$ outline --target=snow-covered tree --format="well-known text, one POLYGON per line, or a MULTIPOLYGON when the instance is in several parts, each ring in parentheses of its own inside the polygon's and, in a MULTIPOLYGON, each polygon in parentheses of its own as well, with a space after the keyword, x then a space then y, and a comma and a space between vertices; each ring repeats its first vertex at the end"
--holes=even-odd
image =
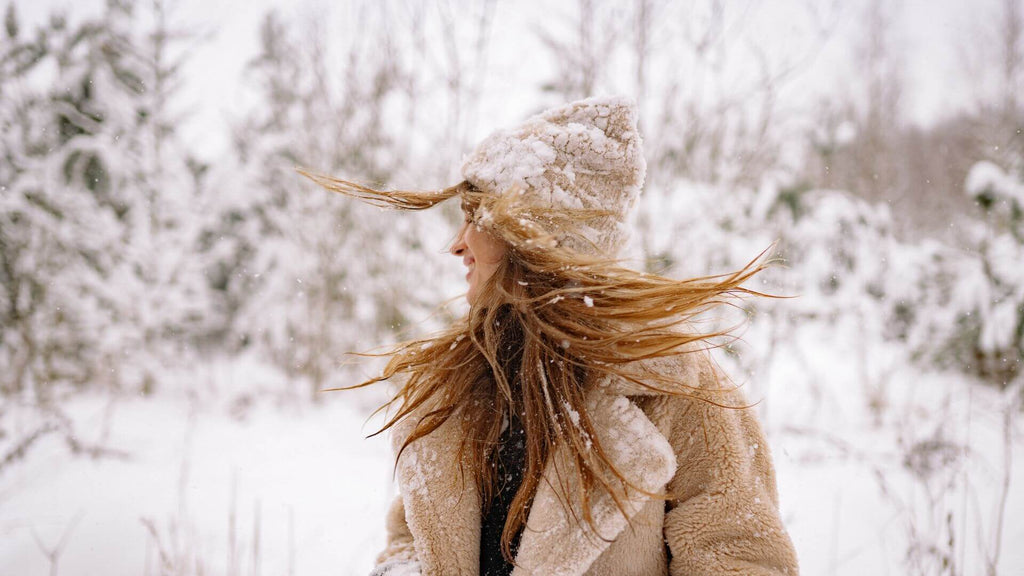
MULTIPOLYGON (((1020 267, 1024 259, 1024 178, 1020 172, 1007 171, 987 160, 973 165, 965 183, 965 192, 975 200, 979 213, 977 221, 967 229, 969 243, 974 252, 972 281, 960 302, 961 322, 970 335, 970 351, 975 369, 981 375, 1005 387, 1021 370, 1021 364, 1024 359, 1024 270, 1020 267)), ((960 286, 966 285, 962 276, 960 286)))
MULTIPOLYGON (((314 187, 293 171, 298 166, 385 186, 395 173, 409 169, 410 158, 394 152, 406 149, 405 108, 413 104, 405 91, 411 74, 386 46, 364 44, 356 38, 342 48, 340 77, 330 69, 328 51, 335 48, 316 27, 300 42, 287 22, 272 12, 262 22, 259 54, 249 63, 248 78, 259 94, 258 103, 236 124, 232 162, 217 168, 217 224, 208 230, 208 251, 216 257, 216 282, 225 309, 230 311, 233 336, 237 346, 252 345, 292 376, 305 378, 314 392, 328 384, 352 384, 351 375, 335 370, 346 351, 361 351, 381 342, 441 301, 443 285, 434 281, 437 256, 422 254, 427 250, 439 251, 445 240, 436 231, 447 231, 440 213, 413 216, 387 213, 314 187), (433 241, 423 236, 423 229, 434 231, 433 241)), ((386 18, 383 13, 370 10, 362 18, 386 18)))
POLYGON ((0 352, 12 370, 4 372, 4 390, 11 392, 32 388, 41 391, 61 382, 147 389, 155 385, 161 372, 209 329, 204 280, 200 266, 188 258, 197 238, 195 184, 188 156, 177 144, 167 103, 175 81, 177 63, 166 60, 172 38, 157 2, 153 27, 144 27, 132 1, 111 0, 100 18, 75 24, 57 15, 32 39, 21 38, 13 8, 8 11, 4 51, 5 73, 0 77, 3 156, 3 203, 0 207, 4 304, 0 352))

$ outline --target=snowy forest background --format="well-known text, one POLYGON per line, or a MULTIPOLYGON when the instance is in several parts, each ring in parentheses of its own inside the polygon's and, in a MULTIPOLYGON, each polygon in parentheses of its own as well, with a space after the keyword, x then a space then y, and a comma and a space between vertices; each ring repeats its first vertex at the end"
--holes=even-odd
MULTIPOLYGON (((465 311, 460 260, 445 254, 460 219, 456 204, 421 214, 392 214, 317 190, 293 172, 298 165, 380 186, 432 189, 457 183, 460 159, 484 135, 557 103, 596 94, 621 92, 638 100, 649 168, 631 253, 637 266, 679 278, 737 270, 776 240, 783 265, 762 273, 751 288, 798 298, 745 300, 743 339, 717 351, 716 357, 755 402, 775 454, 783 514, 807 574, 1024 574, 1024 503, 1021 423, 1024 344, 1024 13, 1020 0, 995 0, 907 22, 913 2, 748 2, 720 0, 526 3, 398 0, 246 5, 112 0, 69 9, 8 2, 0 31, 0 574, 366 574, 383 542, 383 512, 393 493, 390 449, 365 419, 388 391, 317 392, 369 377, 379 364, 349 364, 346 354, 436 329, 465 311), (924 83, 921 66, 941 67, 945 85, 924 83), (227 21, 253 23, 239 38, 217 30, 227 21), (242 63, 238 78, 221 73, 224 58, 242 63), (913 38, 943 38, 943 45, 914 48, 913 38), (907 34, 946 26, 941 36, 907 34)), ((737 312, 722 311, 714 322, 735 322, 737 312)))

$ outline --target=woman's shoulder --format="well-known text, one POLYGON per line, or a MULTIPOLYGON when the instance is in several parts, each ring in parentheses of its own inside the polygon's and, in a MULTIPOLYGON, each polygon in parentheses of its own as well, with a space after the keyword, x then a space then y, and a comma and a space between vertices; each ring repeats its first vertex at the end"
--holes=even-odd
POLYGON ((677 428, 689 429, 696 424, 722 420, 743 420, 753 417, 747 409, 749 405, 741 388, 731 381, 714 360, 708 347, 695 344, 679 354, 636 361, 622 366, 628 378, 615 375, 602 378, 605 392, 626 396, 643 411, 666 434, 677 428))
POLYGON ((674 396, 692 394, 706 394, 721 388, 721 372, 714 363, 709 352, 705 347, 695 344, 691 344, 674 354, 633 361, 620 366, 619 371, 623 374, 604 374, 597 379, 597 385, 608 392, 628 396, 674 396))

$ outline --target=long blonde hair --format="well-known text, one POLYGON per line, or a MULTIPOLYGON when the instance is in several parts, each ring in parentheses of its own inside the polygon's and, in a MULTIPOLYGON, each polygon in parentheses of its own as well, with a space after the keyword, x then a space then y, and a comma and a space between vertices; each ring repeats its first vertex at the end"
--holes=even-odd
MULTIPOLYGON (((565 250, 559 240, 570 234, 584 239, 581 229, 586 220, 608 214, 599 210, 558 210, 521 204, 515 189, 502 194, 485 193, 466 182, 438 191, 384 191, 299 169, 300 173, 327 189, 377 205, 419 211, 459 195, 467 216, 506 243, 506 256, 483 285, 467 315, 439 333, 394 344, 386 352, 360 355, 391 357, 381 375, 344 389, 361 388, 402 374, 409 376, 392 400, 380 408, 393 410, 379 434, 416 412, 420 418, 398 453, 459 413, 464 428, 458 461, 468 464, 483 504, 489 503, 494 494, 495 472, 488 462, 501 434, 503 414, 520 414, 525 433, 526 468, 521 485, 510 506, 502 537, 502 554, 512 562, 511 542, 525 522, 547 458, 557 446, 566 446, 574 466, 584 522, 595 528, 589 500, 596 485, 605 488, 624 512, 622 497, 627 489, 637 489, 609 462, 585 408, 585 384, 602 375, 612 375, 665 394, 685 394, 716 405, 715 395, 656 373, 646 382, 624 367, 631 362, 680 354, 694 343, 729 335, 734 328, 700 334, 684 330, 697 315, 740 294, 774 297, 740 286, 772 262, 758 262, 767 250, 737 272, 680 281, 624 268, 617 260, 565 250)), ((560 477, 563 488, 570 484, 560 477)))

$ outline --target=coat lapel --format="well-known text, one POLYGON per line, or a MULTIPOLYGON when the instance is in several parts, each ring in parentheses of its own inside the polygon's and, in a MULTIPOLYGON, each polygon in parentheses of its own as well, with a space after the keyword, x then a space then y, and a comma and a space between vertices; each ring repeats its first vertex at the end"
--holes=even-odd
MULTIPOLYGON (((628 520, 645 505, 651 497, 636 491, 630 491, 623 500, 626 516, 620 512, 611 494, 597 486, 591 498, 591 508, 597 530, 596 534, 585 525, 581 526, 574 518, 582 518, 582 505, 577 496, 578 481, 573 473, 566 451, 558 450, 549 459, 533 502, 517 555, 517 566, 512 576, 578 576, 583 574, 628 524, 628 520), (564 502, 571 502, 573 511, 566 511, 564 502)), ((607 388, 599 387, 588 392, 588 410, 601 444, 611 464, 636 486, 650 493, 659 493, 676 472, 676 459, 671 445, 642 411, 625 396, 608 392, 607 388)))
MULTIPOLYGON (((423 575, 477 575, 479 570, 480 502, 471 477, 462 478, 457 457, 459 443, 457 418, 453 416, 432 433, 410 444, 397 462, 397 474, 406 511, 406 520, 413 535, 417 554, 423 575)), ((414 420, 408 419, 398 425, 392 437, 396 454, 415 424, 414 420)))

